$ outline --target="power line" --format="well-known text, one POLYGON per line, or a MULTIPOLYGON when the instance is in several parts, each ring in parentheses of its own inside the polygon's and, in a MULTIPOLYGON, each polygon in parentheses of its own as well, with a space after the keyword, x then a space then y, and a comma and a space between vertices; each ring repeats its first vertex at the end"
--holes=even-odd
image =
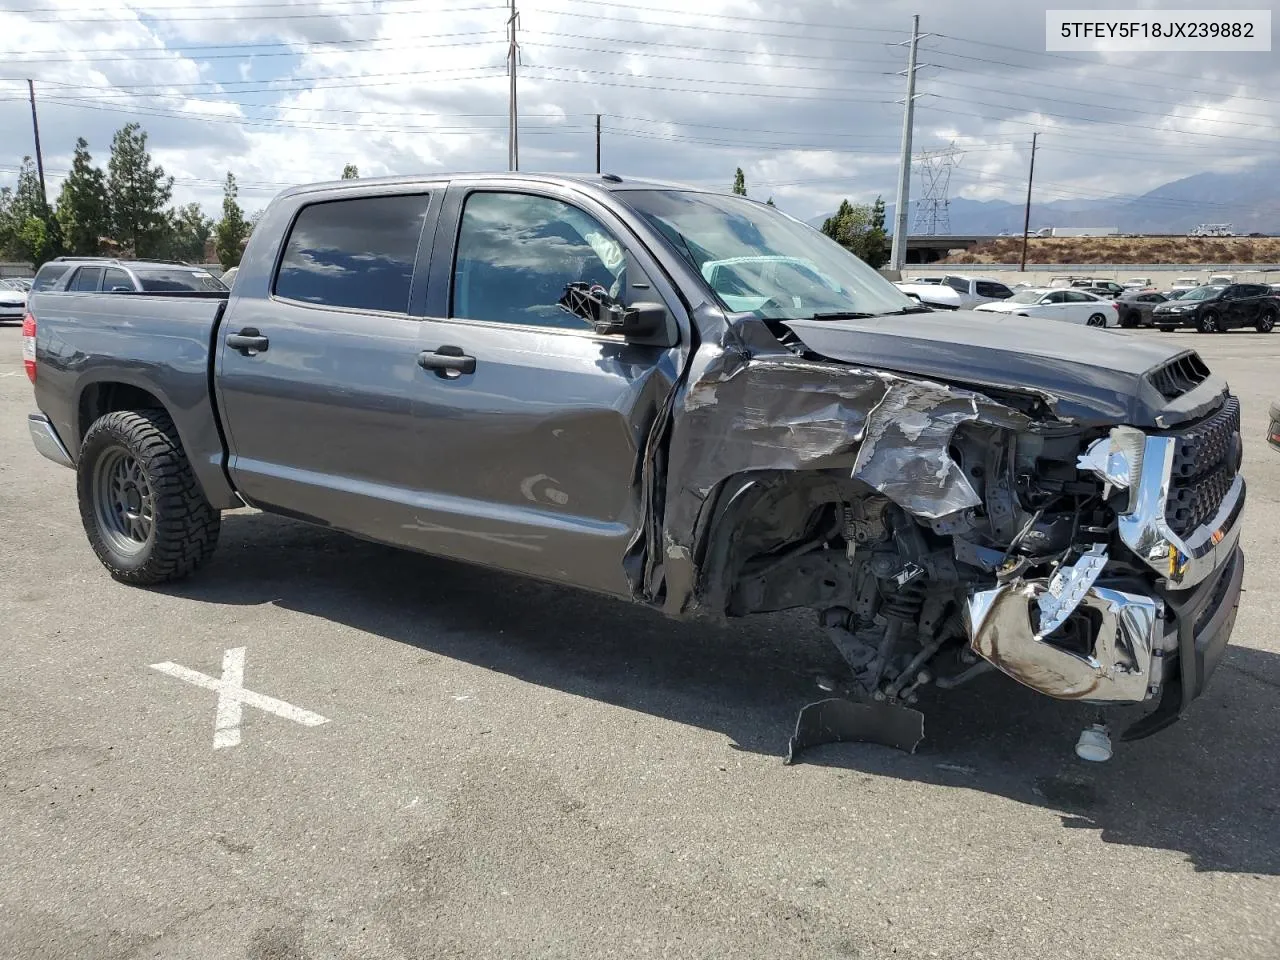
MULTIPOLYGON (((148 21, 159 23, 198 22, 268 22, 296 20, 332 19, 333 13, 281 14, 252 15, 243 12, 233 13, 226 16, 152 16, 144 11, 129 11, 141 16, 146 16, 148 21)), ((351 11, 344 13, 343 17, 351 17, 411 15, 421 15, 421 9, 402 10, 351 11)), ((503 8, 490 5, 484 6, 449 8, 431 11, 435 14, 490 11, 503 8)), ((113 17, 91 17, 75 16, 73 23, 120 23, 122 18, 118 15, 113 17)), ((31 19, 26 22, 33 24, 62 23, 72 22, 60 17, 51 17, 47 19, 31 19)), ((244 10, 257 9, 251 5, 244 10)))
MULTIPOLYGON (((1049 71, 1057 68, 1038 65, 1014 63, 1010 61, 969 55, 941 49, 930 49, 930 56, 938 55, 980 63, 1011 67, 1025 71, 1049 71)), ((1280 103, 1280 100, 1259 97, 1225 93, 1221 91, 1205 91, 1179 84, 1177 88, 1182 91, 1207 96, 1231 96, 1237 99, 1268 103, 1280 103)), ((1124 79, 1125 87, 1138 86, 1168 91, 1171 86, 1167 83, 1155 83, 1124 79)), ((1107 67, 1115 66, 1120 69, 1137 70, 1141 69, 1084 61, 1072 61, 1087 66, 1091 65, 1107 67)), ((952 69, 952 65, 940 64, 943 68, 952 69)), ((1226 83, 1231 81, 1217 81, 1226 83)))
MULTIPOLYGON (((479 30, 403 37, 313 41, 297 50, 298 42, 276 42, 256 44, 222 44, 199 47, 183 47, 179 50, 167 48, 144 48, 128 51, 119 56, 92 56, 34 57, 13 61, 19 63, 89 63, 150 60, 178 63, 219 59, 254 59, 262 57, 291 56, 328 52, 328 47, 357 44, 394 44, 391 46, 342 51, 348 53, 380 52, 404 49, 433 49, 474 45, 469 43, 420 44, 400 42, 456 37, 496 37, 497 30, 479 30), (241 52, 205 55, 204 50, 227 50, 233 48, 238 51, 249 50, 256 51, 248 54, 241 52), (287 47, 288 49, 271 52, 256 52, 258 49, 287 47), (162 56, 141 56, 142 53, 158 53, 162 56)), ((16 51, 19 56, 48 53, 98 53, 101 48, 75 51, 57 50, 16 51)), ((488 41, 474 41, 475 46, 485 45, 488 41)), ((118 53, 123 48, 110 48, 109 52, 118 53)))

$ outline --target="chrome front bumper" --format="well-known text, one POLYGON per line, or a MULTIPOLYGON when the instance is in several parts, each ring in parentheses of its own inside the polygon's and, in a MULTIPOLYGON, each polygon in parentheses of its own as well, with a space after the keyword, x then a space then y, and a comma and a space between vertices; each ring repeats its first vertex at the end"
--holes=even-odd
POLYGON ((75 467, 72 458, 56 432, 52 424, 44 414, 28 414, 28 426, 32 441, 38 452, 54 462, 66 467, 75 467))
POLYGON ((1032 606, 1050 590, 1048 580, 1028 580, 975 593, 969 601, 968 610, 972 649, 1006 674, 1028 686, 1055 698, 1073 700, 1142 702, 1158 690, 1162 677, 1162 657, 1173 640, 1166 641, 1162 602, 1155 598, 1094 586, 1088 590, 1077 609, 1091 611, 1097 626, 1089 653, 1070 651, 1047 640, 1034 629, 1032 606))
POLYGON ((1157 574, 1166 579, 1172 589, 1187 589, 1198 585, 1230 558, 1239 540, 1246 491, 1244 477, 1238 474, 1234 479, 1215 516, 1185 539, 1174 532, 1166 520, 1166 505, 1170 495, 1172 468, 1178 439, 1158 436, 1146 438, 1141 475, 1132 511, 1118 517, 1119 533, 1122 542, 1157 574))

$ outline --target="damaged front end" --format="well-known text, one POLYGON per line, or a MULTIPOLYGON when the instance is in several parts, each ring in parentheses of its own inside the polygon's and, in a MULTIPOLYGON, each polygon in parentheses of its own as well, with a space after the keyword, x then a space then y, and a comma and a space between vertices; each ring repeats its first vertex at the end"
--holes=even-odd
MULTIPOLYGON (((662 550, 650 552, 650 581, 670 614, 732 616, 800 607, 812 608, 849 668, 839 687, 866 707, 912 705, 926 685, 947 691, 995 669, 1052 698, 1095 704, 1149 704, 1154 708, 1124 734, 1132 739, 1170 724, 1201 691, 1230 637, 1244 568, 1238 541, 1245 486, 1239 475, 1239 407, 1234 398, 1208 381, 1197 396, 1181 398, 1182 426, 1115 427, 1114 410, 1126 405, 1118 387, 1109 394, 1111 405, 1091 419, 1079 397, 1071 405, 1035 388, 956 385, 834 360, 775 329, 757 339, 702 346, 672 422, 662 550)), ((840 723, 891 732, 867 737, 910 748, 915 721, 823 703, 802 714, 792 751, 825 739, 864 739, 840 723)))

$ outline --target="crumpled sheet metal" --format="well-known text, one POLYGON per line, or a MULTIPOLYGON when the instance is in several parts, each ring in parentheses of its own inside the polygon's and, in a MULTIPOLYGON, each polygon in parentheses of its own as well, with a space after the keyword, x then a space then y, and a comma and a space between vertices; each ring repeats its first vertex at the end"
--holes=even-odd
POLYGON ((982 504, 981 499, 947 449, 957 428, 964 423, 977 422, 1023 430, 1032 423, 1025 415, 991 401, 978 394, 925 381, 915 381, 893 377, 884 398, 867 419, 864 436, 852 473, 912 514, 931 520, 982 504))
POLYGON ((695 355, 684 390, 678 399, 669 449, 663 548, 668 613, 685 613, 691 605, 697 577, 695 554, 704 512, 716 488, 728 478, 749 471, 840 468, 873 487, 913 514, 932 520, 980 504, 979 497, 947 450, 954 432, 962 423, 977 422, 1023 429, 1032 423, 1026 416, 971 391, 845 364, 801 358, 783 349, 748 357, 746 349, 725 350, 704 343, 695 355))

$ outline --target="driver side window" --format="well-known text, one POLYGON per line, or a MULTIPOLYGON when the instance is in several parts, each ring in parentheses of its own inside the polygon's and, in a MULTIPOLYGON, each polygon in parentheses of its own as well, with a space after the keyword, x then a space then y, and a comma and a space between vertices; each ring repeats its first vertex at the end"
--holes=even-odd
POLYGON ((466 199, 461 220, 453 276, 450 316, 454 318, 587 331, 584 321, 559 305, 568 283, 586 283, 623 302, 628 302, 627 257, 623 247, 596 219, 578 208, 552 198, 519 193, 475 192, 466 199))

